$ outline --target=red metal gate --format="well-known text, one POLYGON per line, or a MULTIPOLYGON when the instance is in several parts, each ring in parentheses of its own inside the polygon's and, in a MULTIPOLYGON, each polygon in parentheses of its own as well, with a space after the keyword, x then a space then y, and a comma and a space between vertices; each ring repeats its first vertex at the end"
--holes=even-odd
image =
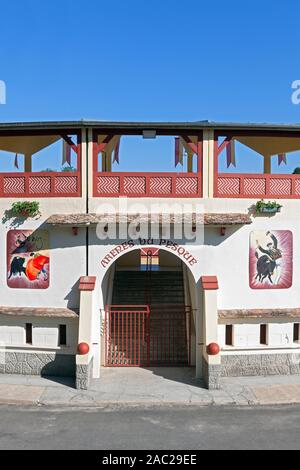
POLYGON ((112 367, 136 367, 141 366, 150 367, 150 310, 148 305, 111 305, 106 307, 105 312, 105 365, 112 367))
POLYGON ((150 366, 188 366, 190 363, 191 337, 191 307, 179 304, 162 304, 156 305, 151 305, 150 328, 150 366))
POLYGON ((178 304, 162 304, 158 305, 151 305, 151 313, 148 305, 111 305, 106 307, 105 314, 105 366, 124 367, 175 366, 186 366, 190 364, 191 313, 191 307, 178 304))

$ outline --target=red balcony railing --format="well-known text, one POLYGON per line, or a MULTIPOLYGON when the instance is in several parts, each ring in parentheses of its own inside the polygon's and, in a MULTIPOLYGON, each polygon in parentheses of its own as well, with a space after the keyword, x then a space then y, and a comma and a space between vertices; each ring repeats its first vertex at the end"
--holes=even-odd
POLYGON ((28 197, 32 198, 45 197, 80 197, 81 193, 81 183, 80 172, 41 172, 31 173, 0 173, 0 197, 28 197))
POLYGON ((287 175, 283 174, 279 175, 269 174, 234 174, 222 173, 217 175, 215 186, 214 196, 222 198, 281 198, 285 199, 292 198, 300 198, 300 175, 287 175))
POLYGON ((136 172, 130 173, 102 172, 94 174, 94 197, 117 197, 121 196, 134 197, 187 197, 202 197, 202 177, 200 173, 150 173, 136 172))

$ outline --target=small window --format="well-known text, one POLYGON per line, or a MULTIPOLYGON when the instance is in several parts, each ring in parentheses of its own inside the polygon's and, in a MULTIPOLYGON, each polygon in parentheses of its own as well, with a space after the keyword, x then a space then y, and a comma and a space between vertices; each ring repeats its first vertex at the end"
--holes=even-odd
POLYGON ((299 342, 299 336, 300 328, 300 324, 298 323, 294 323, 293 330, 293 341, 295 342, 299 342))
POLYGON ((59 325, 59 345, 65 345, 67 344, 66 329, 66 325, 59 325))
POLYGON ((232 346, 233 344, 233 325, 226 325, 225 332, 225 344, 229 346, 232 346))
POLYGON ((32 324, 30 323, 26 323, 25 327, 26 333, 26 344, 32 344, 32 324))
POLYGON ((267 325, 265 324, 261 324, 260 327, 260 344, 263 345, 267 345, 267 325))

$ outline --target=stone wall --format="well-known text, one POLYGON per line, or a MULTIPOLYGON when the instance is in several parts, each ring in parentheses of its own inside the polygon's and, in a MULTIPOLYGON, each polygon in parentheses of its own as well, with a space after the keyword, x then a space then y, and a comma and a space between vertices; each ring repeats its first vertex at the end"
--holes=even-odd
POLYGON ((20 352, 4 351, 0 353, 0 373, 30 375, 53 376, 62 376, 75 377, 75 355, 66 355, 54 353, 26 352, 20 352))
POLYGON ((76 367, 76 387, 77 389, 86 390, 89 388, 92 377, 93 365, 93 357, 89 363, 90 364, 77 364, 76 367))
POLYGON ((202 369, 202 374, 204 382, 206 386, 209 390, 220 389, 221 365, 212 364, 208 364, 205 358, 203 356, 202 369))
POLYGON ((285 353, 279 354, 272 354, 230 355, 223 355, 221 358, 221 373, 223 377, 236 376, 255 376, 278 375, 283 375, 300 374, 300 353, 285 353))

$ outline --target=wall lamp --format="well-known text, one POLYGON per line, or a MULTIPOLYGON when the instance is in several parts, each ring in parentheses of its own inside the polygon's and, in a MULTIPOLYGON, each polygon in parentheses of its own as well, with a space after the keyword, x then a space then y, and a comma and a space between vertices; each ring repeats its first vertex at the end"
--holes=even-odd
POLYGON ((154 130, 143 130, 143 138, 146 139, 155 139, 156 137, 156 131, 154 130))

